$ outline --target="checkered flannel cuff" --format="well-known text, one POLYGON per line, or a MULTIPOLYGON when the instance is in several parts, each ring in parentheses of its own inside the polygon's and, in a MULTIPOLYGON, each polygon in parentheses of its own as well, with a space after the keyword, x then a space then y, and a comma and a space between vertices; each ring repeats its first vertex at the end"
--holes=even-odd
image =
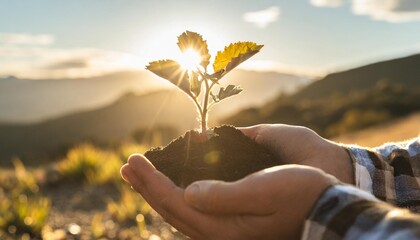
POLYGON ((347 145, 345 147, 348 151, 352 159, 354 168, 354 172, 355 186, 374 195, 378 199, 394 204, 396 203, 396 197, 394 173, 394 168, 388 163, 386 158, 374 149, 363 148, 356 145, 347 145))
POLYGON ((334 185, 327 189, 321 196, 317 202, 305 223, 302 239, 343 239, 345 236, 349 236, 348 231, 351 227, 354 231, 358 231, 352 227, 357 217, 363 212, 375 204, 379 202, 373 195, 350 185, 334 185))
POLYGON ((339 239, 420 239, 420 216, 416 214, 412 214, 409 210, 394 207, 377 199, 371 194, 349 185, 334 185, 326 190, 321 196, 315 205, 305 223, 302 238, 303 240, 328 239, 332 240, 339 239))

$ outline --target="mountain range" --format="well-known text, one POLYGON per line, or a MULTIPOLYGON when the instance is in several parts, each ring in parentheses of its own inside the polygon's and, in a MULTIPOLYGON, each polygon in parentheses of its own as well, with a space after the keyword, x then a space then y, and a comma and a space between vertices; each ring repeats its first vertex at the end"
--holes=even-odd
MULTIPOLYGON (((56 152, 83 141, 93 141, 97 143, 116 143, 131 136, 136 131, 151 131, 162 126, 173 129, 179 134, 191 129, 198 127, 197 114, 192 102, 188 97, 171 85, 158 85, 164 80, 144 80, 139 73, 120 73, 115 75, 81 80, 23 80, 12 78, 4 79, 0 82, 3 93, 8 93, 11 98, 1 97, 8 100, 6 105, 4 101, 0 107, 3 119, 8 119, 8 123, 0 124, 0 159, 9 159, 14 156, 18 156, 24 159, 38 158, 46 153, 56 152), (142 83, 140 91, 125 93, 121 93, 124 89, 134 90, 134 81, 142 83), (118 93, 123 94, 116 100, 106 103, 112 99, 118 93), (10 123, 10 119, 19 117, 19 121, 14 121, 10 123), (15 90, 19 93, 15 96, 11 93, 15 90), (149 93, 144 93, 145 89, 149 89, 149 93), (53 117, 61 112, 61 116, 53 117), (25 92, 29 95, 26 99, 25 92), (8 114, 9 118, 4 118, 8 114)), ((221 105, 217 105, 212 109, 209 121, 213 126, 222 118, 249 106, 258 106, 282 93, 293 92, 310 82, 308 78, 277 73, 263 72, 236 71, 229 74, 221 83, 222 85, 233 84, 239 85, 245 89, 240 95, 228 99, 221 105)))
POLYGON ((303 89, 294 95, 293 99, 297 100, 308 99, 313 100, 325 98, 334 95, 348 96, 353 92, 371 88, 379 84, 398 84, 408 86, 420 86, 420 54, 374 63, 348 70, 331 74, 328 75, 319 81, 317 81, 303 89))
MULTIPOLYGON (((24 80, 9 78, 0 80, 0 113, 3 119, 13 119, 17 121, 0 124, 0 160, 7 162, 12 156, 19 156, 26 162, 46 156, 51 153, 63 151, 68 147, 83 141, 92 141, 96 143, 117 143, 132 136, 135 131, 146 132, 163 126, 167 129, 173 129, 179 134, 198 126, 197 114, 191 101, 181 92, 160 80, 153 79, 141 72, 79 80, 24 80), (139 90, 123 94, 126 90, 139 90), (138 88, 132 86, 139 83, 138 88)), ((241 71, 231 72, 221 85, 234 84, 242 86, 245 90, 239 95, 228 99, 223 103, 213 107, 209 121, 211 126, 218 124, 225 123, 243 126, 261 123, 284 123, 304 125, 312 128, 322 135, 331 136, 390 120, 420 110, 420 54, 407 57, 385 61, 331 74, 322 79, 315 81, 301 77, 276 73, 268 73, 241 71)))
POLYGON ((420 54, 379 62, 336 73, 331 74, 305 87, 298 92, 289 96, 279 96, 261 107, 245 109, 238 113, 223 120, 224 122, 238 126, 246 126, 261 123, 282 123, 302 125, 312 128, 325 137, 331 137, 385 122, 420 110, 420 54))
MULTIPOLYGON (((0 78, 0 123, 22 124, 39 122, 86 110, 91 110, 109 105, 127 92, 134 92, 140 95, 146 93, 164 89, 176 89, 171 84, 146 71, 128 71, 113 73, 95 77, 80 79, 50 79, 40 80, 20 79, 13 77, 0 78)), ((240 84, 245 90, 240 98, 234 98, 228 100, 237 108, 241 108, 251 105, 259 105, 275 97, 280 92, 291 92, 311 81, 307 77, 269 72, 238 71, 231 72, 222 80, 222 84, 240 84)), ((219 108, 216 112, 231 114, 232 109, 219 108)))
POLYGON ((142 93, 165 87, 160 81, 156 81, 151 75, 143 71, 127 71, 125 72, 118 72, 90 78, 72 79, 44 79, 40 80, 22 79, 12 77, 0 78, 0 122, 7 123, 28 123, 39 122, 71 113, 100 107, 111 103, 121 96, 124 92, 131 91, 142 93))

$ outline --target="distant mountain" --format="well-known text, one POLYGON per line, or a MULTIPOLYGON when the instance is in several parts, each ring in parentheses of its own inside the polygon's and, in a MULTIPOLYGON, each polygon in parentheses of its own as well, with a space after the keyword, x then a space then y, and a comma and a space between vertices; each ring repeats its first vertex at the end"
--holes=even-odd
POLYGON ((6 160, 15 155, 26 159, 32 156, 40 156, 49 154, 83 141, 93 141, 99 143, 117 143, 123 139, 128 138, 135 130, 142 129, 152 129, 158 126, 164 126, 176 129, 180 133, 189 129, 193 129, 196 125, 196 114, 193 104, 179 91, 172 91, 166 90, 142 95, 126 94, 117 101, 110 105, 99 109, 72 114, 40 123, 23 125, 0 125, 0 160, 6 160))
MULTIPOLYGON (((132 72, 119 72, 96 77, 81 79, 26 80, 12 77, 0 78, 0 123, 27 123, 40 122, 67 114, 85 110, 93 109, 110 104, 126 92, 131 91, 141 94, 159 89, 175 88, 171 84, 146 71, 134 71, 132 72)), ((280 92, 291 92, 308 83, 310 79, 303 77, 285 74, 244 71, 239 70, 230 73, 221 82, 239 84, 245 89, 241 96, 227 100, 238 109, 247 106, 259 105, 273 98, 280 92)), ((215 107, 215 112, 226 115, 232 113, 232 109, 215 107)))
POLYGON ((419 136, 420 130, 420 112, 416 112, 405 117, 399 118, 393 121, 392 121, 365 129, 347 134, 341 135, 331 140, 346 144, 357 144, 361 146, 370 147, 376 147, 388 142, 394 142, 403 141, 414 138, 419 136))
POLYGON ((401 84, 407 86, 420 86, 420 54, 410 56, 376 63, 375 63, 345 71, 331 74, 320 80, 312 83, 294 95, 292 99, 297 99, 301 100, 305 99, 309 100, 314 99, 318 99, 328 97, 332 95, 339 95, 343 96, 348 95, 352 92, 356 92, 362 90, 371 88, 379 84, 385 84, 389 83, 396 84, 401 84))
MULTIPOLYGON (((164 80, 155 80, 160 86, 143 79, 149 76, 136 73, 119 74, 98 78, 78 80, 24 80, 9 78, 0 80, 1 91, 8 95, 0 97, 6 101, 0 104, 0 116, 22 116, 25 120, 49 116, 49 120, 27 123, 17 122, 0 124, 0 160, 7 160, 14 156, 18 156, 24 159, 32 159, 55 152, 82 141, 88 140, 100 143, 116 143, 133 135, 134 131, 141 131, 162 127, 172 129, 179 134, 198 126, 197 120, 198 116, 192 102, 181 91, 175 90, 174 85, 169 89, 140 94, 135 93, 127 94, 110 104, 104 103, 106 98, 111 99, 117 93, 134 85, 135 81, 145 84, 143 90, 161 87, 164 80), (88 107, 102 102, 102 107, 88 107), (17 90, 18 96, 12 96, 13 89, 17 90), (61 112, 61 117, 51 117, 61 112), (85 109, 78 112, 74 109, 85 109)), ((241 94, 225 101, 221 106, 216 105, 212 110, 209 119, 210 125, 216 125, 219 119, 227 115, 249 106, 259 106, 271 99, 281 92, 286 93, 295 91, 311 81, 307 78, 276 73, 237 71, 231 73, 221 81, 222 85, 232 84, 241 85, 245 89, 241 94)))
POLYGON ((330 137, 360 129, 395 119, 420 110, 420 54, 412 56, 376 63, 342 72, 331 74, 320 80, 313 82, 295 94, 288 96, 281 95, 261 107, 248 108, 223 120, 221 122, 242 126, 264 123, 281 123, 303 125, 313 129, 323 136, 330 137))
POLYGON ((145 92, 157 89, 162 89, 163 84, 144 71, 132 71, 114 73, 96 77, 80 79, 61 79, 39 80, 18 79, 14 77, 0 78, 0 122, 21 123, 37 122, 62 115, 83 110, 96 108, 110 103, 118 98, 125 92, 130 91, 145 92))
POLYGON ((300 89, 312 82, 314 80, 307 77, 299 76, 288 74, 283 74, 275 72, 265 72, 245 71, 234 71, 228 74, 225 78, 221 80, 221 85, 233 84, 238 85, 244 89, 238 96, 232 97, 225 100, 220 105, 216 105, 212 110, 213 120, 217 121, 243 109, 249 107, 259 107, 276 98, 280 94, 289 94, 297 92, 300 89))

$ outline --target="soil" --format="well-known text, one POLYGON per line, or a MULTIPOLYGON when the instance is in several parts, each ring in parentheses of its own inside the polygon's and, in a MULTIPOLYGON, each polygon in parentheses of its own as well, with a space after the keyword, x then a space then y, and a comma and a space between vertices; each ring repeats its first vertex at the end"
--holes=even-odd
POLYGON ((260 170, 281 164, 272 155, 267 148, 257 143, 243 134, 241 131, 231 126, 222 125, 224 126, 214 128, 212 136, 206 141, 202 141, 198 131, 192 131, 186 132, 184 136, 178 138, 165 147, 161 147, 153 148, 144 154, 155 166, 159 170, 167 176, 179 186, 184 187, 195 181, 200 180, 211 179, 227 181, 235 181, 260 170))

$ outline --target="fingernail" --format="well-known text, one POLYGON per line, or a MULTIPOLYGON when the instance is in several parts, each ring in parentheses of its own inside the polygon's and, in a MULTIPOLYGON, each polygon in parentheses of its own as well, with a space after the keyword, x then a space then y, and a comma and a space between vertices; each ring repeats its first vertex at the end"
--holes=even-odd
POLYGON ((129 166, 136 167, 140 166, 139 165, 139 158, 138 160, 139 156, 137 155, 133 155, 129 157, 127 162, 129 166))
POLYGON ((127 164, 134 168, 145 168, 149 167, 155 169, 156 169, 154 165, 143 155, 139 154, 134 154, 130 156, 127 162, 129 163, 127 164))
POLYGON ((201 190, 200 187, 200 185, 196 183, 195 183, 191 185, 187 187, 187 188, 185 191, 185 197, 186 201, 194 205, 195 206, 197 206, 198 200, 198 196, 201 190))
POLYGON ((188 194, 196 195, 200 192, 200 188, 199 184, 195 183, 195 184, 190 185, 186 190, 188 194))

